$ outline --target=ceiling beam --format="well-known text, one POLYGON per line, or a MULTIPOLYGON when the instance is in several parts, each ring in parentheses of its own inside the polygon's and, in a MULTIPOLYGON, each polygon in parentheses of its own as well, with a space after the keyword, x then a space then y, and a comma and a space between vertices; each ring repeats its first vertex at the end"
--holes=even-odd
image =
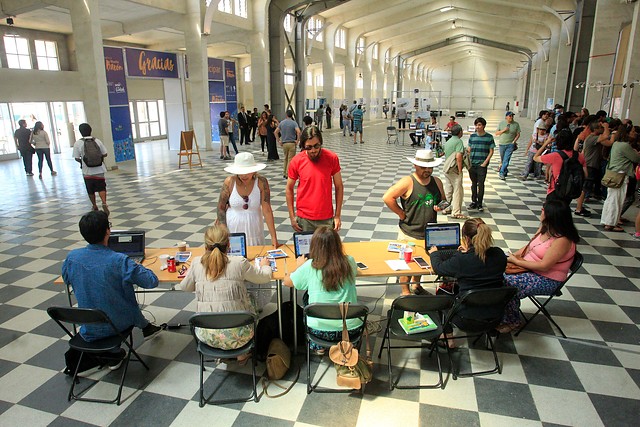
POLYGON ((442 41, 422 48, 400 54, 404 60, 417 56, 449 46, 459 43, 472 43, 495 48, 525 55, 531 59, 532 53, 528 48, 516 46, 480 38, 476 37, 466 36, 462 35, 446 39, 442 41))
POLYGON ((109 24, 102 26, 102 30, 103 38, 107 39, 126 35, 130 35, 163 27, 173 28, 179 31, 183 31, 183 20, 181 15, 173 12, 166 12, 140 19, 121 22, 110 21, 109 24))

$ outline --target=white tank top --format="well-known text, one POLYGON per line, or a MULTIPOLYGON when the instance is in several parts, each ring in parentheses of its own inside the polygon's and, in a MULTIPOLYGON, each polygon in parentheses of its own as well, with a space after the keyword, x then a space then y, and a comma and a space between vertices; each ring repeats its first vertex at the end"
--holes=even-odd
POLYGON ((229 200, 229 206, 227 210, 227 225, 230 233, 244 232, 247 237, 247 245, 252 246, 259 246, 264 245, 265 240, 264 233, 264 221, 261 206, 260 190, 258 186, 258 181, 256 178, 252 190, 248 197, 247 203, 237 191, 236 184, 236 180, 234 177, 233 186, 229 200), (242 208, 245 204, 249 205, 247 209, 242 208))

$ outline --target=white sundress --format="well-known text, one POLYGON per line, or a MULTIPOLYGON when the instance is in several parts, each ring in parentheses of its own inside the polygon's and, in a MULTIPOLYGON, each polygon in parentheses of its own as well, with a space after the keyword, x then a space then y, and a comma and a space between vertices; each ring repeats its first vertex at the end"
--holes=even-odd
POLYGON ((261 205, 260 190, 258 186, 258 180, 256 179, 252 190, 248 197, 248 209, 242 209, 245 202, 243 198, 237 191, 236 181, 235 178, 229 201, 229 205, 226 216, 228 229, 230 233, 235 233, 242 232, 246 234, 248 246, 261 246, 265 244, 264 227, 264 222, 261 205))

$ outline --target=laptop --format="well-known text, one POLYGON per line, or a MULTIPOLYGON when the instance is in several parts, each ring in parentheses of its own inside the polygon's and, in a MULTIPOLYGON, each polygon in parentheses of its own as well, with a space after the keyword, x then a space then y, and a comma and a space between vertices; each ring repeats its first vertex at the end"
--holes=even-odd
POLYGON ((125 254, 139 264, 144 260, 145 252, 145 231, 141 230, 112 230, 108 242, 108 247, 117 252, 125 254))
POLYGON ((229 242, 230 240, 230 246, 228 251, 228 255, 234 256, 238 256, 247 257, 247 239, 245 233, 230 233, 229 242))
POLYGON ((433 224, 428 224, 425 228, 425 247, 427 251, 431 246, 436 246, 440 250, 457 250, 460 245, 460 223, 435 223, 433 224))
POLYGON ((295 232, 293 236, 294 241, 294 245, 295 257, 297 258, 302 255, 308 257, 310 250, 310 246, 313 232, 295 232))

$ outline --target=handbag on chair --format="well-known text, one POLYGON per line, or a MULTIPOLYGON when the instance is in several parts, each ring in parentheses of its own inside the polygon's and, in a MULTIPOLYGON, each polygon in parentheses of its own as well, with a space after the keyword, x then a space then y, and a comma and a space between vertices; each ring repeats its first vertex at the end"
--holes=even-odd
POLYGON ((346 315, 348 311, 349 303, 343 303, 338 304, 341 312, 343 324, 342 339, 339 343, 330 347, 329 353, 329 357, 335 364, 339 365, 352 367, 356 365, 358 361, 358 350, 354 348, 352 343, 350 341, 346 323, 346 315))

